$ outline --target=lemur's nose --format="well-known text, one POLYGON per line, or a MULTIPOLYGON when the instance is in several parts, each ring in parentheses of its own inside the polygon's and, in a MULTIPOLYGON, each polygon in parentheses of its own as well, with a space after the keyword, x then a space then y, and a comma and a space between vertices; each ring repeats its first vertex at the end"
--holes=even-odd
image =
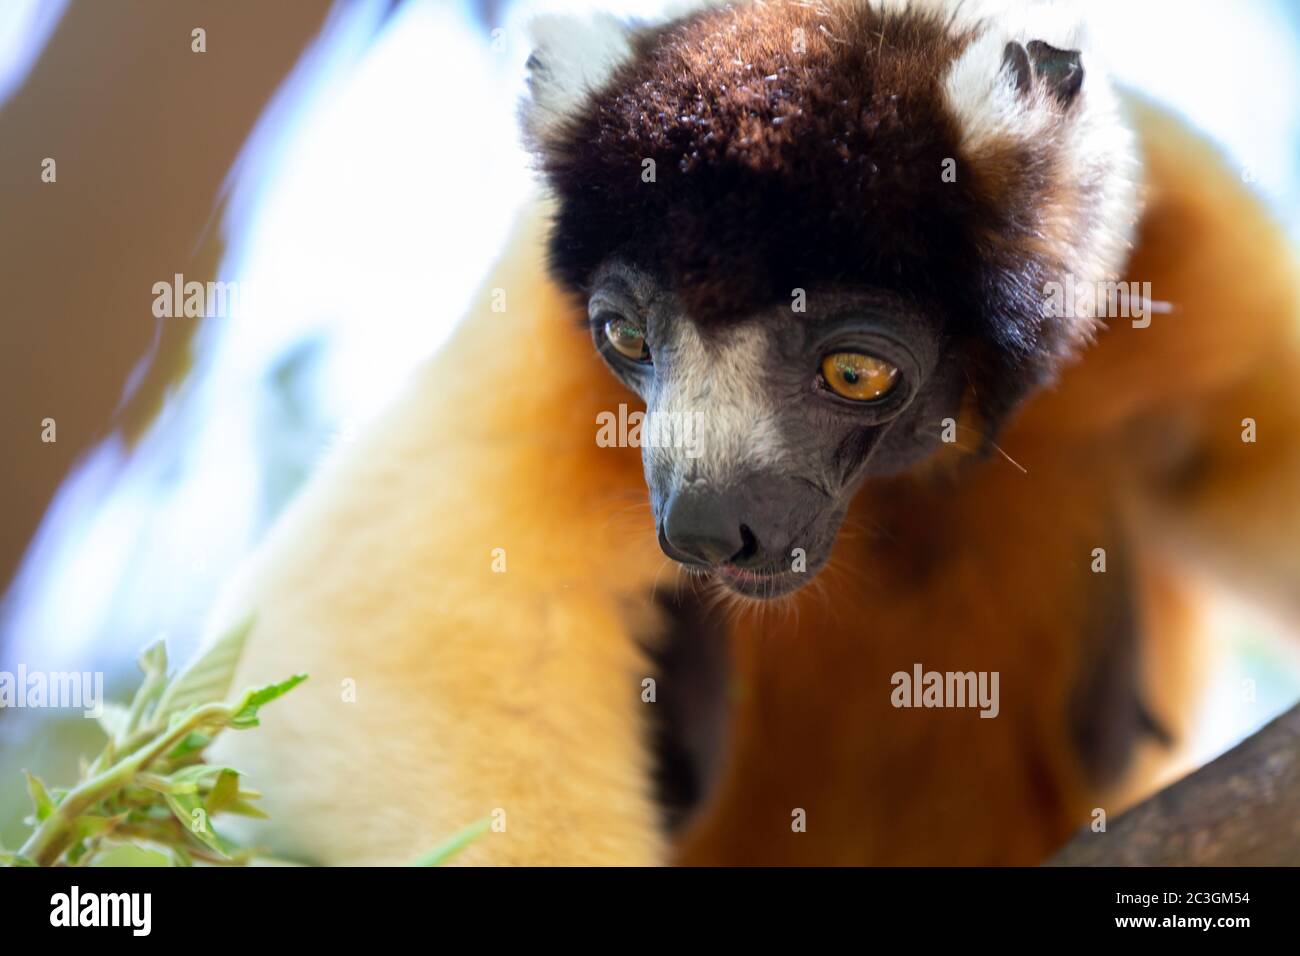
POLYGON ((726 563, 741 565, 751 562, 758 553, 758 541, 742 513, 746 498, 736 490, 717 492, 692 488, 681 490, 674 494, 667 505, 658 536, 661 548, 671 558, 685 564, 714 566, 726 563))

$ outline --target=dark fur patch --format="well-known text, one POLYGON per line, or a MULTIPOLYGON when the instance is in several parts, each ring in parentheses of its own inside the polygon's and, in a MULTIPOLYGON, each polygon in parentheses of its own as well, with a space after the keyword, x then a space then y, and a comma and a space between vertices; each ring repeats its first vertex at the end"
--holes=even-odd
POLYGON ((651 736, 656 795, 666 828, 675 832, 690 816, 716 784, 720 774, 728 704, 727 685, 730 674, 725 626, 718 615, 709 615, 699 600, 682 593, 662 597, 660 603, 665 615, 665 633, 656 636, 647 649, 655 665, 657 701, 651 706, 651 736))
POLYGON ((820 7, 773 2, 706 11, 636 36, 636 54, 559 134, 548 138, 539 159, 560 203, 549 250, 553 273, 581 294, 601 260, 615 253, 654 273, 674 289, 695 322, 722 322, 789 300, 794 287, 816 292, 835 285, 886 289, 914 300, 952 335, 973 345, 964 354, 985 422, 994 426, 1030 388, 1044 380, 1070 343, 1065 329, 1046 326, 1041 314, 1043 282, 1066 271, 1046 254, 1037 208, 1052 184, 1053 159, 1008 146, 993 168, 975 169, 959 151, 960 131, 943 103, 940 80, 971 37, 957 36, 940 16, 924 13, 885 14, 864 4, 820 7), (943 182, 944 162, 957 160, 957 182, 943 182), (655 162, 656 182, 641 181, 645 159, 655 162))
POLYGON ((1073 742, 1088 779, 1096 785, 1109 785, 1121 777, 1139 740, 1146 735, 1167 746, 1172 743, 1168 732, 1152 716, 1143 699, 1140 683, 1140 631, 1133 571, 1117 531, 1108 550, 1108 566, 1105 574, 1089 574, 1089 614, 1084 624, 1083 645, 1091 665, 1083 669, 1070 702, 1070 725, 1073 742))

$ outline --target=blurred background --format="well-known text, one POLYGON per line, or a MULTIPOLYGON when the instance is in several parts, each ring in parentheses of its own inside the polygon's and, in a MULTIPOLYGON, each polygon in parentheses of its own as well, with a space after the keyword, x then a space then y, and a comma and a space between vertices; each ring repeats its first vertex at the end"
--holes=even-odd
MULTIPOLYGON (((534 186, 513 125, 528 51, 525 24, 536 12, 590 8, 650 17, 664 6, 654 0, 220 0, 1 0, 0 15, 0 438, 4 452, 0 506, 0 670, 104 671, 110 695, 125 696, 136 683, 135 653, 164 636, 174 660, 190 652, 219 585, 327 453, 352 440, 453 327, 534 186), (232 282, 236 301, 160 310, 155 284, 232 282)), ((1300 241, 1300 0, 1090 0, 1094 30, 1122 80, 1177 110, 1215 139, 1300 241)), ((1225 595, 1215 599, 1212 634, 1217 655, 1192 753, 1200 763, 1237 742, 1300 697, 1300 641, 1225 595)), ((77 753, 101 746, 95 723, 67 710, 0 710, 0 842, 15 843, 26 804, 20 767, 64 783, 75 773, 77 753)))

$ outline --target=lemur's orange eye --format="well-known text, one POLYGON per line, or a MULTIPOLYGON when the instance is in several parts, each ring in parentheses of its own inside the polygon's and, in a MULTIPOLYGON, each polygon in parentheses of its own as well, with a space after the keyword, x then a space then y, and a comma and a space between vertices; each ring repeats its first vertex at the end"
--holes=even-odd
POLYGON ((646 343, 644 330, 636 323, 621 317, 608 320, 605 324, 605 333, 613 348, 621 354, 634 361, 645 362, 650 361, 650 352, 646 343))
POLYGON ((881 359, 865 354, 845 352, 828 355, 822 362, 821 371, 825 382, 832 391, 847 399, 866 402, 879 399, 890 393, 896 385, 900 373, 897 367, 881 359))

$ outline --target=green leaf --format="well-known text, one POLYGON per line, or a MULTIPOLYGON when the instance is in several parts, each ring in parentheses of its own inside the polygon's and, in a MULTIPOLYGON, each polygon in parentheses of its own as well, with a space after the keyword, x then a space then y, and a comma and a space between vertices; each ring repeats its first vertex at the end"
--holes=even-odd
POLYGON ((224 858, 228 858, 228 853, 213 829, 211 819, 201 805, 197 797, 192 794, 165 794, 164 797, 169 807, 187 833, 224 858), (195 810, 202 812, 204 826, 197 830, 193 828, 195 810))
POLYGON ((9 852, 0 852, 0 865, 12 867, 36 867, 35 863, 17 853, 9 852))
POLYGON ((298 674, 284 681, 249 691, 238 705, 229 725, 236 729, 246 729, 259 726, 258 713, 260 707, 280 697, 308 678, 306 674, 298 674))
POLYGON ((210 815, 223 811, 237 800, 239 795, 239 773, 229 768, 223 768, 204 801, 204 805, 210 815))
POLYGON ((165 643, 163 640, 158 640, 144 649, 138 658, 138 663, 145 676, 145 682, 166 677, 168 662, 165 643))
POLYGON ((169 775, 168 779, 178 783, 192 783, 199 786, 208 786, 215 782, 217 777, 225 770, 229 769, 217 765, 203 764, 197 764, 180 769, 169 775))
POLYGON ((209 647, 193 660, 173 679, 160 700, 155 713, 155 720, 164 720, 172 714, 203 704, 222 702, 227 698, 247 637, 253 627, 253 617, 249 616, 225 632, 209 647))
POLYGON ((48 818, 55 808, 55 804, 42 781, 37 777, 28 771, 24 771, 27 781, 28 792, 32 800, 35 811, 35 819, 39 822, 48 818))
POLYGON ((238 800, 224 807, 224 812, 234 815, 257 819, 269 819, 269 815, 256 806, 250 803, 246 800, 238 800))
POLYGON ((167 680, 167 656, 164 641, 158 641, 144 649, 137 661, 144 674, 144 679, 133 698, 128 713, 124 734, 129 734, 136 730, 144 720, 149 708, 164 690, 167 680))
POLYGON ((133 844, 117 844, 96 855, 91 864, 96 867, 170 867, 171 861, 165 853, 133 844))
POLYGON ((100 726, 110 741, 120 742, 126 735, 130 717, 130 710, 123 705, 111 702, 104 702, 102 706, 102 713, 97 719, 100 726))
POLYGON ((491 822, 490 818, 485 818, 466 827, 454 834, 411 865, 423 867, 440 866, 460 852, 468 845, 479 838, 490 829, 491 822))
POLYGON ((151 790, 164 794, 193 794, 198 792, 198 784, 192 781, 184 781, 149 773, 138 773, 135 781, 140 785, 151 790))

